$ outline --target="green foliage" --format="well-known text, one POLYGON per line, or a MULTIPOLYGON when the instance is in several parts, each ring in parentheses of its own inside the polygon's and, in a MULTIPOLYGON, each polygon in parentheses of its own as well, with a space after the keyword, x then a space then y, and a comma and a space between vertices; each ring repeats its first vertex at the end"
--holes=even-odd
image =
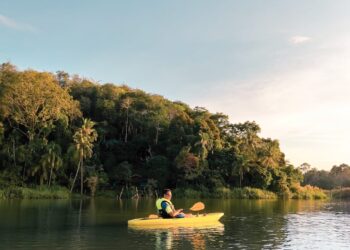
POLYGON ((0 101, 2 116, 10 121, 11 125, 24 134, 29 141, 38 138, 46 137, 53 128, 55 121, 66 118, 71 119, 80 115, 80 112, 76 101, 73 101, 71 96, 57 84, 54 75, 45 72, 41 73, 30 70, 20 72, 12 72, 14 75, 12 80, 0 78, 0 83, 3 89, 0 101))
POLYGON ((158 181, 154 179, 148 179, 146 184, 144 188, 145 191, 148 197, 156 196, 156 192, 158 185, 158 181))
POLYGON ((99 180, 98 176, 91 176, 87 178, 87 184, 90 190, 92 198, 93 196, 94 198, 98 185, 98 180, 99 180))
MULTIPOLYGON (((0 66, 0 188, 9 186, 48 185, 55 184, 73 188, 80 171, 80 190, 82 194, 85 182, 90 189, 91 194, 99 193, 99 189, 123 190, 123 196, 128 197, 136 193, 153 195, 164 187, 183 189, 184 195, 194 197, 200 195, 220 197, 270 197, 269 190, 281 196, 290 196, 292 184, 302 181, 302 173, 287 162, 277 140, 259 137, 260 127, 254 122, 232 124, 227 115, 220 113, 211 113, 203 107, 192 108, 181 102, 168 100, 158 95, 148 94, 141 90, 113 84, 100 84, 60 71, 55 74, 30 70, 19 71, 11 64, 5 63, 0 66), (85 117, 81 125, 81 116, 85 117)), ((347 183, 336 170, 334 174, 343 185, 347 183)))
POLYGON ((184 147, 179 153, 177 157, 175 158, 176 166, 179 172, 181 177, 179 177, 185 181, 190 181, 194 179, 200 175, 201 174, 200 159, 192 153, 190 153, 190 147, 184 147))
POLYGON ((3 123, 0 122, 0 146, 2 144, 4 136, 5 130, 4 132, 4 127, 3 123))
POLYGON ((132 174, 132 170, 133 166, 129 163, 127 161, 123 161, 114 168, 113 169, 112 173, 110 174, 111 178, 119 183, 124 185, 130 183, 132 174))
POLYGON ((189 198, 194 199, 199 198, 206 197, 206 194, 202 191, 204 190, 195 190, 191 188, 178 188, 172 191, 174 196, 174 197, 183 198, 189 198))
POLYGON ((276 194, 275 194, 272 192, 265 190, 254 188, 244 187, 246 188, 240 189, 233 189, 231 196, 242 199, 273 199, 277 198, 276 194))
POLYGON ((155 188, 160 187, 158 188, 163 188, 167 185, 170 173, 170 163, 168 159, 164 156, 159 155, 161 156, 154 156, 147 161, 146 166, 147 175, 149 179, 154 179, 156 182, 155 188))
POLYGON ((23 183, 22 179, 21 179, 17 169, 7 169, 0 171, 0 190, 4 188, 6 188, 10 186, 22 186, 23 184, 23 183))

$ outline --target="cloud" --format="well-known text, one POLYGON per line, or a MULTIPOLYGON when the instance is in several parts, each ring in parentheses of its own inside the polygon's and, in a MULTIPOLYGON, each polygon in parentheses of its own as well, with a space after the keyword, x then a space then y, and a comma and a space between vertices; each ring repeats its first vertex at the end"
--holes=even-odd
POLYGON ((10 18, 0 14, 0 26, 3 26, 11 29, 23 31, 29 31, 33 32, 38 30, 33 26, 29 24, 19 22, 14 20, 10 18))
POLYGON ((312 40, 311 37, 306 36, 302 36, 298 35, 299 36, 295 36, 291 37, 290 41, 292 41, 290 42, 297 45, 306 43, 312 40))

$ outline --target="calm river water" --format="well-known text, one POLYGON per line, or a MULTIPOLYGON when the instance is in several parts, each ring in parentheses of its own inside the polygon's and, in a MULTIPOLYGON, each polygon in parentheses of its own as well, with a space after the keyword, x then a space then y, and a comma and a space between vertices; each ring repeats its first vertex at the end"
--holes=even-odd
MULTIPOLYGON (((169 249, 314 249, 350 249, 350 202, 308 201, 271 201, 223 200, 217 199, 203 200, 206 205, 206 212, 224 212, 225 214, 221 221, 222 225, 217 227, 201 229, 191 228, 181 228, 166 230, 135 230, 127 227, 127 220, 132 218, 141 217, 150 213, 154 213, 154 200, 130 200, 118 201, 110 199, 97 199, 93 200, 60 200, 56 201, 44 200, 20 200, 0 201, 0 249, 169 249)), ((179 208, 188 208, 197 200, 174 200, 175 205, 179 208)))

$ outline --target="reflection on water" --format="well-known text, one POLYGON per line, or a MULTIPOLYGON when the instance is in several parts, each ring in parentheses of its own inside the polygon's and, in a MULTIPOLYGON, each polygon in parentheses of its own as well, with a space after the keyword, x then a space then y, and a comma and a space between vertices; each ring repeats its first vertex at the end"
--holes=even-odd
POLYGON ((173 249, 179 247, 179 243, 188 242, 192 245, 192 248, 198 250, 205 249, 210 243, 208 242, 214 242, 222 236, 224 235, 224 225, 218 222, 213 224, 209 226, 193 227, 174 227, 167 229, 150 229, 137 227, 133 227, 129 228, 129 232, 136 233, 142 235, 142 234, 149 238, 155 238, 155 249, 173 249))
MULTIPOLYGON (((141 217, 154 212, 154 200, 137 200, 118 201, 109 199, 81 200, 36 201, 24 200, 0 201, 0 233, 1 249, 170 249, 317 249, 347 249, 350 241, 350 202, 298 201, 264 201, 220 200, 204 200, 206 207, 206 212, 224 212, 225 216, 221 220, 221 225, 205 228, 190 228, 155 229, 149 230, 128 228, 126 223, 129 219, 141 217)), ((174 200, 177 207, 189 208, 196 200, 174 200)))

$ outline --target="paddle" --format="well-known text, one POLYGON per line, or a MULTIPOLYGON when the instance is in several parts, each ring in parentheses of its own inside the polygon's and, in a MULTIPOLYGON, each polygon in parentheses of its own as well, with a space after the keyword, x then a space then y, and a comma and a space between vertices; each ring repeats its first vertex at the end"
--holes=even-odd
MULTIPOLYGON (((194 204, 190 209, 191 211, 196 212, 200 211, 206 208, 205 207, 205 206, 203 202, 198 202, 194 204)), ((150 214, 148 217, 148 219, 155 219, 159 218, 159 216, 155 214, 150 214)))
POLYGON ((206 208, 205 207, 204 203, 200 202, 198 202, 194 204, 190 209, 192 211, 197 212, 202 210, 206 208))

